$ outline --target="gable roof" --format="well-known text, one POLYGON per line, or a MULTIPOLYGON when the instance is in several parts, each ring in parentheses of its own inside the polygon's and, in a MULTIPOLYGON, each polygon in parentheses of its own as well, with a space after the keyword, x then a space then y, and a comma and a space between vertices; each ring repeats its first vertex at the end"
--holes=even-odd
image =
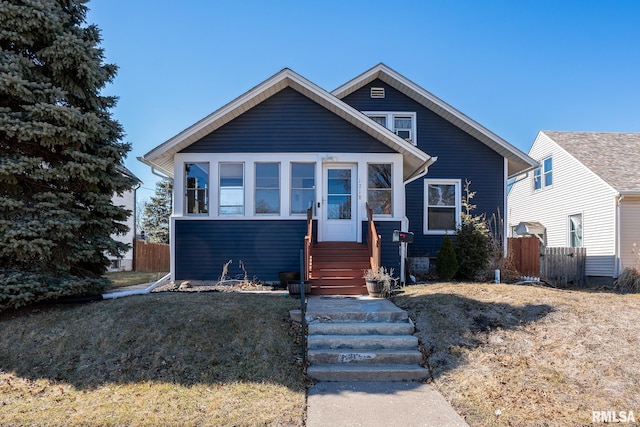
POLYGON ((332 94, 341 99, 363 87, 375 80, 379 79, 437 114, 485 144, 508 160, 508 175, 511 177, 537 167, 537 162, 526 154, 445 102, 395 71, 384 64, 381 63, 334 90, 332 94))
POLYGON ((239 97, 194 124, 144 155, 139 160, 168 175, 173 177, 174 161, 174 155, 191 144, 219 128, 253 107, 287 87, 290 87, 322 106, 378 140, 404 156, 404 178, 408 179, 433 163, 435 159, 391 131, 377 124, 368 117, 340 100, 328 92, 289 69, 285 68, 281 71, 239 97))
POLYGON ((588 132, 576 132, 542 131, 548 137, 592 171, 617 191, 623 194, 640 194, 640 163, 638 158, 640 151, 640 133, 588 132))

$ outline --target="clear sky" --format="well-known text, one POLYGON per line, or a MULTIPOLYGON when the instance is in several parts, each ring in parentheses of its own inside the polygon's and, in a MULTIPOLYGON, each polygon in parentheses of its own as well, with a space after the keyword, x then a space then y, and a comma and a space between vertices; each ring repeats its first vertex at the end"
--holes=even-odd
POLYGON ((239 0, 94 0, 89 2, 88 22, 100 27, 107 61, 119 66, 118 77, 104 92, 121 98, 113 116, 124 126, 127 141, 134 145, 125 165, 145 182, 138 195, 144 199, 152 195, 157 178, 137 158, 284 68, 290 68, 329 92, 381 61, 527 153, 539 130, 640 132, 640 0, 569 0, 385 1, 317 0, 313 1, 239 0))

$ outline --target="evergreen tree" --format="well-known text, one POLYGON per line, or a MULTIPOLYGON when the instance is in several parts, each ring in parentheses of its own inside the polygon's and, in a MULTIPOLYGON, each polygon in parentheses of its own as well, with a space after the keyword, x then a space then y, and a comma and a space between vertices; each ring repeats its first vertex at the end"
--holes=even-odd
POLYGON ((173 185, 171 180, 162 180, 156 183, 155 196, 151 197, 150 202, 145 204, 142 222, 142 228, 148 241, 155 243, 169 243, 170 236, 169 231, 169 225, 172 208, 172 193, 173 185))
POLYGON ((455 251, 458 263, 457 278, 465 280, 476 280, 486 267, 489 260, 489 230, 486 219, 484 215, 474 215, 473 210, 477 207, 471 203, 471 199, 475 196, 475 192, 470 191, 470 181, 465 181, 465 194, 462 198, 461 224, 456 233, 456 240, 455 251))
POLYGON ((110 109, 116 105, 116 97, 101 96, 100 90, 116 76, 117 67, 105 63, 98 27, 86 23, 86 0, 11 0, 0 2, 0 145, 2 153, 0 160, 0 307, 17 306, 47 298, 84 293, 104 284, 100 279, 108 264, 107 254, 118 256, 126 250, 128 245, 117 242, 110 237, 113 233, 125 233, 127 228, 123 223, 131 212, 112 204, 113 193, 121 194, 135 183, 116 169, 131 146, 121 142, 123 131, 119 123, 111 117, 110 109))
POLYGON ((458 269, 458 264, 452 242, 449 236, 445 235, 440 248, 436 261, 436 271, 440 279, 447 281, 454 277, 458 269))

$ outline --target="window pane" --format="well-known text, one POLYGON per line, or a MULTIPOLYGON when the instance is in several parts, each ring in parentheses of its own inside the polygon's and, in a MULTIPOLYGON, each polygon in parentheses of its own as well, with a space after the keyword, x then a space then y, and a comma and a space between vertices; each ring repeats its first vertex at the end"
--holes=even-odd
POLYGON ((279 163, 256 163, 256 188, 279 188, 279 163))
POLYGON ((291 214, 304 214, 309 208, 313 207, 315 196, 314 198, 315 191, 306 189, 292 189, 291 194, 291 214))
POLYGON ((368 188, 391 188, 391 164, 368 164, 368 188))
POLYGON ((351 219, 351 195, 336 195, 334 196, 328 196, 327 213, 329 219, 351 219))
POLYGON ((292 188, 315 188, 315 164, 311 163, 292 163, 292 188))
POLYGON ((411 129, 412 127, 411 122, 411 118, 409 117, 395 117, 394 120, 394 126, 396 130, 399 129, 411 129))
POLYGON ((428 189, 428 206, 444 206, 455 207, 456 205, 455 185, 443 184, 429 184, 428 189))
POLYGON ((534 182, 534 189, 537 190, 541 189, 541 172, 540 168, 536 168, 534 172, 534 178, 533 176, 534 182))
POLYGON ((351 169, 328 169, 328 194, 351 194, 351 169))
POLYGON ((201 214, 208 213, 208 191, 209 163, 185 163, 185 176, 186 214, 201 214))
POLYGON ((315 163, 291 163, 291 185, 290 208, 291 214, 304 214, 309 208, 313 207, 315 198, 315 163))
POLYGON ((552 158, 550 157, 546 159, 545 159, 543 163, 545 173, 553 171, 552 170, 552 158))
POLYGON ((391 190, 369 190, 368 195, 368 201, 369 205, 373 211, 373 215, 374 214, 392 215, 392 205, 391 190))
POLYGON ((280 205, 279 190, 263 189, 256 189, 256 214, 279 214, 280 210, 280 205))
POLYGON ((570 247, 583 247, 583 236, 582 217, 581 213, 576 215, 572 215, 569 217, 570 237, 570 247))
POLYGON ((387 127, 386 118, 386 116, 370 116, 370 118, 379 124, 383 126, 387 127))
POLYGON ((455 208, 436 208, 430 207, 428 214, 428 230, 454 230, 456 227, 455 212, 455 208))
POLYGON ((244 163, 220 163, 220 203, 219 211, 221 215, 240 215, 244 214, 244 163))

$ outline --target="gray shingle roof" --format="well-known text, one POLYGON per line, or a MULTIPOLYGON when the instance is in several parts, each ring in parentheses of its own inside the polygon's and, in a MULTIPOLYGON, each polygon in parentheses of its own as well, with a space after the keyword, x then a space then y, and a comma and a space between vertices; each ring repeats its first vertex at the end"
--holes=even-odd
POLYGON ((640 133, 587 132, 572 132, 542 131, 565 150, 573 156, 619 192, 624 193, 640 193, 640 133))

